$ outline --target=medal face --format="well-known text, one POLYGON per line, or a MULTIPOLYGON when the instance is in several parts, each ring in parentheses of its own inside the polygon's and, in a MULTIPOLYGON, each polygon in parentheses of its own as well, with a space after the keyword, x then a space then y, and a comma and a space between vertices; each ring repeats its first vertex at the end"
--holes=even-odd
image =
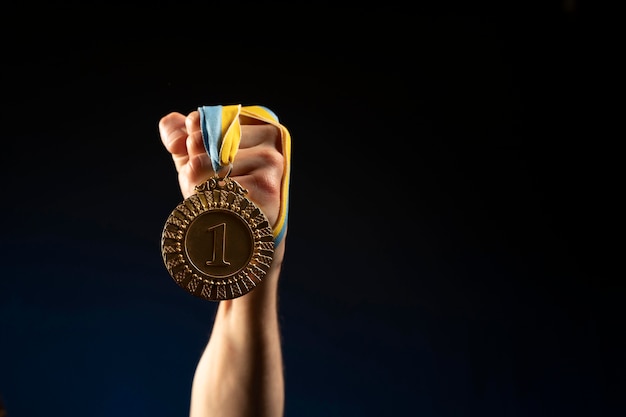
POLYGON ((168 217, 162 233, 161 244, 162 255, 167 270, 178 285, 192 294, 206 300, 217 301, 236 298, 246 294, 260 284, 270 267, 274 251, 273 231, 264 213, 249 199, 245 196, 246 192, 237 182, 231 179, 212 178, 196 188, 196 193, 179 204, 168 217))

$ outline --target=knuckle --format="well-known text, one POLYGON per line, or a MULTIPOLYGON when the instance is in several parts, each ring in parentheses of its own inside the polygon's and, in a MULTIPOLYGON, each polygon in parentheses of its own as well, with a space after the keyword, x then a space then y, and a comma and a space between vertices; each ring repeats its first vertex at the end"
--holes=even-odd
POLYGON ((280 191, 282 179, 283 171, 284 158, 277 150, 266 149, 259 152, 257 156, 259 158, 260 168, 255 176, 255 184, 258 189, 267 194, 273 196, 280 195, 280 191))
POLYGON ((284 158, 282 154, 275 149, 271 148, 262 148, 258 150, 257 157, 260 159, 260 163, 265 167, 271 167, 278 168, 282 171, 283 166, 284 162, 284 158))

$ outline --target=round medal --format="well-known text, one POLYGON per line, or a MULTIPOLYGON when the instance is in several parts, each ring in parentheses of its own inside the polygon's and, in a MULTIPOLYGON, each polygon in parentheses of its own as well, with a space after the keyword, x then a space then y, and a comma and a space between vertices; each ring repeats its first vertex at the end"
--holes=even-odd
POLYGON ((196 193, 183 201, 169 215, 162 232, 161 245, 163 260, 168 271, 176 283, 191 294, 210 301, 217 301, 231 299, 245 295, 261 283, 271 264, 274 252, 273 230, 266 216, 251 200, 246 197, 247 191, 231 178, 214 177, 196 188, 196 193))

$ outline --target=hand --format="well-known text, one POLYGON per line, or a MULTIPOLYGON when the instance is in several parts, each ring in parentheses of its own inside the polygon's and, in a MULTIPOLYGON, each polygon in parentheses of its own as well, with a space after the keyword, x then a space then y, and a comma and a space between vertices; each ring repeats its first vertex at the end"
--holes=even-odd
MULTIPOLYGON (((249 191, 248 196, 264 213, 272 225, 275 225, 278 217, 280 205, 281 182, 284 170, 284 157, 281 152, 281 137, 277 127, 267 124, 242 125, 242 134, 239 149, 234 160, 230 177, 249 191)), ((159 123, 159 130, 162 142, 172 156, 178 174, 179 184, 183 197, 187 198, 194 193, 194 187, 202 183, 215 174, 208 154, 204 146, 200 124, 200 116, 198 111, 193 111, 186 116, 177 112, 170 113, 162 118, 159 123)), ((218 173, 223 176, 226 171, 218 173)))

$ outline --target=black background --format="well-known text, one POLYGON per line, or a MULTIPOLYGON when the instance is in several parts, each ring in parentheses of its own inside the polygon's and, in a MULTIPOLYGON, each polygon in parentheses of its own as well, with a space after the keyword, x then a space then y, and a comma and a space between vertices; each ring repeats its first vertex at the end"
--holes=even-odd
POLYGON ((304 7, 292 16, 248 13, 227 20, 224 15, 162 7, 157 20, 142 9, 91 9, 73 18, 69 8, 58 7, 31 20, 26 12, 12 31, 3 30, 1 164, 3 186, 0 299, 0 397, 10 416, 181 416, 187 414, 192 373, 209 334, 215 305, 192 297, 177 287, 161 262, 159 240, 164 221, 181 198, 173 165, 158 136, 157 121, 171 110, 186 113, 204 104, 262 104, 275 111, 292 135, 292 172, 287 255, 280 290, 280 310, 286 377, 286 416, 364 416, 403 415, 454 416, 612 416, 624 409, 623 282, 608 263, 621 255, 607 240, 615 226, 609 216, 614 150, 604 145, 598 97, 605 59, 586 19, 556 8, 541 19, 482 15, 410 15, 398 8, 325 12, 304 7))

